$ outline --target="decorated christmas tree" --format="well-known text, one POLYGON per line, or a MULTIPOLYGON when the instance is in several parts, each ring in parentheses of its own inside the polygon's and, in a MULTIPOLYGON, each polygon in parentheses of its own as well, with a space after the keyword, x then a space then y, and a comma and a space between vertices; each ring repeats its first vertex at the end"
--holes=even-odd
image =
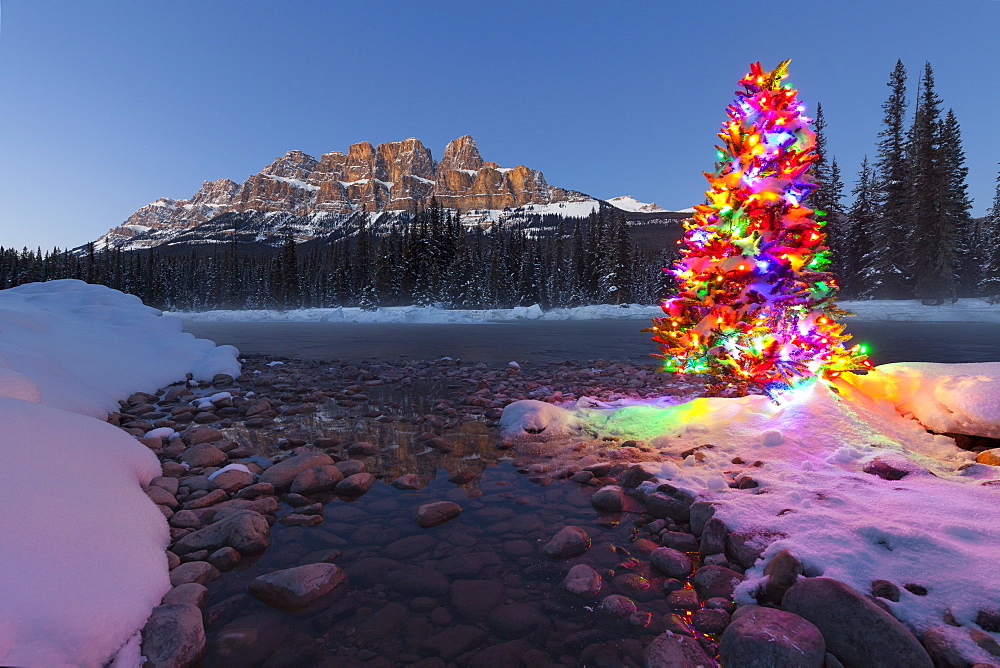
POLYGON ((789 60, 766 73, 757 62, 739 83, 744 88, 728 108, 729 119, 722 127, 716 172, 705 174, 710 183, 706 204, 696 206, 693 218, 686 221, 680 259, 671 270, 677 283, 678 293, 661 304, 666 316, 654 319, 651 329, 662 351, 663 371, 708 375, 715 391, 731 388, 743 395, 757 387, 772 396, 816 377, 832 379, 844 372, 871 369, 862 346, 845 347, 848 338, 837 319, 847 314, 836 306, 837 281, 826 269, 829 251, 824 245, 822 213, 803 204, 819 185, 810 177, 810 167, 817 158, 814 152, 815 136, 791 86, 783 84, 789 60))

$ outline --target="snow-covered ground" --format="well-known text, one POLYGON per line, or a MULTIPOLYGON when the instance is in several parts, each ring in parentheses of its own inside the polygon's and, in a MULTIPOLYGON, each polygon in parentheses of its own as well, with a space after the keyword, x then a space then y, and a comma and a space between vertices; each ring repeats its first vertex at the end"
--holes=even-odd
POLYGON ((108 288, 70 279, 0 290, 0 600, 0 664, 32 666, 99 666, 107 662, 140 628, 169 586, 165 551, 169 537, 167 522, 141 488, 161 472, 157 458, 136 440, 101 420, 135 390, 152 390, 184 379, 187 372, 206 380, 218 373, 239 374, 235 348, 220 347, 182 332, 180 321, 143 305, 138 298, 108 288))
MULTIPOLYGON (((764 578, 763 567, 779 550, 787 549, 803 563, 807 574, 836 578, 867 594, 876 579, 890 580, 902 589, 899 603, 888 602, 897 616, 919 629, 940 625, 947 611, 963 626, 974 625, 978 611, 996 609, 1000 596, 996 567, 1000 560, 1000 467, 975 463, 975 454, 959 448, 951 437, 929 433, 930 429, 990 437, 1000 436, 1000 362, 976 364, 901 363, 885 365, 866 376, 846 376, 834 387, 814 383, 775 403, 765 397, 676 399, 599 404, 585 397, 572 404, 557 406, 528 400, 506 407, 501 425, 506 439, 556 444, 607 435, 648 441, 662 457, 644 465, 661 479, 717 504, 716 514, 734 531, 756 531, 776 537, 736 593, 748 603, 764 578), (893 481, 864 471, 876 460, 906 474, 893 481), (733 489, 728 484, 745 475, 760 484, 756 489, 733 489), (912 583, 928 589, 923 597, 901 587, 912 583), (698 447, 698 455, 682 453, 698 447)), ((966 655, 986 662, 993 659, 962 634, 954 635, 966 655)))
MULTIPOLYGON (((370 312, 357 308, 319 308, 280 310, 218 310, 198 312, 172 312, 174 316, 193 321, 300 321, 378 323, 487 323, 530 320, 648 319, 661 316, 662 312, 659 306, 632 304, 626 306, 610 305, 595 305, 572 308, 558 308, 545 311, 538 305, 508 309, 462 310, 415 306, 382 307, 370 312)), ((981 322, 1000 323, 1000 304, 990 304, 984 299, 960 299, 957 303, 939 306, 924 306, 916 301, 892 300, 839 302, 843 308, 856 314, 859 321, 981 322)))

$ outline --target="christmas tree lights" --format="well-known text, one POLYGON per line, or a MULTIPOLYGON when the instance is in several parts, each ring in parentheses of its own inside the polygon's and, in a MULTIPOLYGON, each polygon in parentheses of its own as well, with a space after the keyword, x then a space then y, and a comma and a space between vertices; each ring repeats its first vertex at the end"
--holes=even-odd
POLYGON ((709 375, 713 389, 733 388, 743 394, 756 387, 773 396, 815 377, 832 379, 845 372, 870 370, 863 346, 845 347, 848 338, 837 319, 847 314, 836 306, 836 277, 824 270, 829 263, 821 214, 802 204, 818 186, 808 173, 817 156, 814 152, 815 136, 792 87, 783 83, 789 61, 766 73, 757 62, 740 82, 744 89, 727 109, 729 120, 723 125, 715 173, 704 173, 710 183, 706 204, 695 206, 695 215, 685 223, 680 260, 669 270, 677 281, 678 293, 661 304, 666 316, 653 319, 653 339, 661 347, 664 371, 709 375))

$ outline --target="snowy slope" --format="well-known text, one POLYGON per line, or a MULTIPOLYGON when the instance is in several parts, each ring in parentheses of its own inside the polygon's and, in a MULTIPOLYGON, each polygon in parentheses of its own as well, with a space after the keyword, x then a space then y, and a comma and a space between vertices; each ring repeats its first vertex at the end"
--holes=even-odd
POLYGON ((643 203, 628 195, 623 195, 608 199, 607 202, 615 207, 623 210, 632 212, 653 213, 667 212, 667 210, 659 206, 655 203, 643 203))

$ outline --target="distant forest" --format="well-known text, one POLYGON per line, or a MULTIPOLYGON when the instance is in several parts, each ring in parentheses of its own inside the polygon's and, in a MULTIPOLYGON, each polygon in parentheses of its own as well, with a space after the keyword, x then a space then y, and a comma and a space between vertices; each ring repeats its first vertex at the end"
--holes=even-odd
POLYGON ((603 210, 585 219, 567 219, 539 234, 538 228, 494 225, 491 229, 465 228, 455 214, 434 203, 390 233, 372 230, 366 215, 355 217, 355 227, 329 243, 296 244, 290 229, 277 252, 242 252, 238 243, 215 245, 214 251, 167 255, 152 251, 95 250, 91 244, 85 252, 0 249, 0 287, 70 277, 101 284, 140 296, 146 304, 168 310, 296 308, 346 306, 369 307, 435 304, 444 308, 506 308, 539 304, 544 308, 604 303, 654 303, 669 287, 662 268, 672 262, 677 246, 661 251, 639 249, 630 239, 625 216, 603 210))
MULTIPOLYGON (((87 248, 84 252, 0 249, 0 288, 60 278, 77 278, 138 295, 146 304, 169 310, 246 309, 351 306, 436 305, 446 308, 505 308, 538 304, 545 308, 598 304, 655 303, 673 290, 673 280, 661 270, 671 265, 678 252, 676 228, 663 225, 663 243, 636 243, 623 214, 604 208, 587 218, 530 217, 519 223, 467 229, 455 214, 434 202, 393 229, 373 229, 366 215, 355 216, 333 241, 297 244, 288 228, 279 249, 242 249, 234 229, 230 241, 186 254, 87 248)), ((816 105, 817 158, 811 174, 823 186, 805 203, 824 214, 834 272, 840 277, 842 299, 918 299, 928 304, 942 304, 959 297, 984 297, 1000 302, 1000 176, 992 207, 984 218, 972 219, 961 131, 953 111, 942 112, 930 64, 926 64, 909 124, 905 67, 899 61, 889 78, 890 95, 882 107, 884 114, 873 163, 865 158, 847 206, 839 164, 827 153, 823 107, 816 105)))

